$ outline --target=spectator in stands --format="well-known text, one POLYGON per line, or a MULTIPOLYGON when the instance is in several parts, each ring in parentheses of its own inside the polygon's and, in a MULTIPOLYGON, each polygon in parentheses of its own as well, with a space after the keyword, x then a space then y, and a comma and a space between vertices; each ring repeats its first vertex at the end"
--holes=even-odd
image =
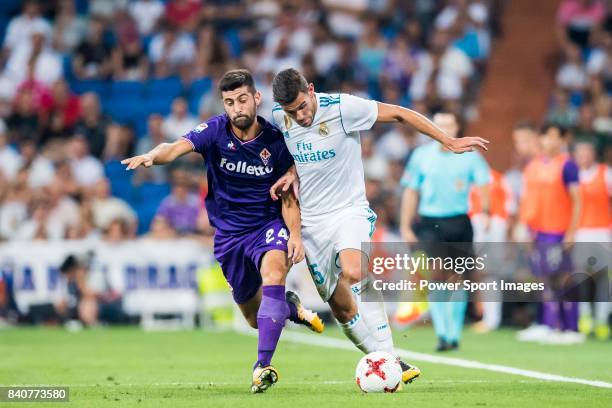
POLYGON ((299 24, 299 22, 295 7, 287 6, 280 12, 275 27, 266 34, 264 46, 264 54, 269 58, 274 55, 278 56, 281 55, 280 49, 289 44, 287 53, 291 54, 291 58, 300 59, 312 48, 312 34, 310 29, 299 24))
POLYGON ((219 36, 211 24, 203 24, 198 27, 197 34, 196 67, 193 74, 195 79, 206 77, 221 77, 226 70, 231 58, 229 46, 223 37, 219 36))
POLYGON ((312 52, 316 66, 317 73, 321 75, 325 75, 329 74, 332 67, 338 63, 340 56, 340 46, 337 40, 333 36, 329 27, 325 21, 319 21, 313 28, 312 52))
POLYGON ((430 50, 420 53, 417 58, 418 67, 411 84, 410 91, 411 98, 416 101, 424 101, 429 109, 441 104, 450 110, 457 112, 457 103, 464 97, 464 91, 474 71, 473 64, 465 53, 450 44, 449 34, 444 31, 437 31, 431 36, 430 50))
POLYGON ((363 33, 360 37, 357 47, 357 61, 364 67, 369 83, 376 82, 382 68, 388 45, 385 39, 380 32, 380 25, 376 16, 369 16, 364 19, 363 26, 363 33))
POLYGON ((376 143, 375 148, 376 153, 389 160, 398 160, 405 163, 409 155, 415 148, 424 143, 427 142, 427 138, 414 130, 405 126, 393 125, 387 132, 383 133, 376 143))
POLYGON ((607 33, 603 32, 600 36, 601 39, 595 48, 591 52, 587 61, 587 72, 592 79, 596 77, 601 78, 609 89, 612 87, 612 33, 608 32, 607 33))
POLYGON ((4 120, 0 119, 0 172, 3 179, 10 182, 15 179, 21 165, 21 158, 17 152, 8 142, 8 130, 4 120))
POLYGON ((562 88, 558 88, 555 93, 553 104, 547 115, 547 122, 551 123, 555 123, 567 128, 568 127, 573 127, 578 124, 579 116, 578 110, 570 104, 570 101, 568 91, 562 88))
POLYGON ((45 35, 51 35, 51 26, 41 15, 40 3, 39 0, 26 0, 23 4, 23 9, 22 13, 11 20, 7 28, 4 40, 4 58, 6 58, 10 52, 14 51, 19 46, 23 43, 29 43, 32 35, 35 32, 43 33, 45 35))
POLYGON ((595 118, 595 111, 593 105, 590 103, 585 103, 580 108, 580 119, 577 127, 574 129, 573 134, 575 139, 586 139, 595 141, 597 148, 599 159, 603 159, 606 154, 606 150, 612 147, 612 142, 610 134, 597 131, 594 126, 595 118))
POLYGON ((562 44, 572 43, 583 48, 588 46, 592 32, 602 24, 606 15, 605 7, 602 0, 564 0, 559 7, 557 18, 558 23, 557 28, 558 37, 562 44))
POLYGON ((212 21, 215 25, 215 29, 236 28, 238 29, 251 26, 253 20, 247 9, 247 4, 252 3, 245 0, 205 0, 205 6, 200 13, 202 18, 212 21))
POLYGON ((360 84, 365 84, 367 76, 366 77, 365 69, 356 59, 356 50, 355 43, 347 38, 340 41, 340 56, 337 63, 332 66, 328 75, 328 89, 335 91, 340 91, 345 84, 349 83, 356 86, 360 84))
POLYGON ((64 194, 69 196, 76 200, 76 201, 81 202, 83 198, 83 192, 81 187, 78 182, 77 182, 73 173, 71 163, 65 159, 61 159, 55 163, 55 180, 61 180, 61 184, 64 194))
POLYGON ((256 72, 262 73, 263 72, 278 72, 281 70, 291 67, 298 67, 301 71, 301 59, 300 54, 293 50, 289 34, 285 34, 276 44, 276 47, 269 52, 264 53, 256 70, 256 72))
MULTIPOLYGON (((167 141, 162 126, 164 118, 158 114, 151 114, 149 117, 147 122, 148 130, 147 134, 139 139, 135 151, 136 155, 145 154, 161 143, 167 141)), ((139 180, 147 180, 156 183, 163 183, 167 182, 167 170, 162 166, 154 166, 139 173, 137 169, 137 176, 139 180)))
POLYGON ((399 92, 403 94, 407 94, 411 79, 417 69, 416 55, 418 51, 414 44, 409 43, 408 36, 404 33, 399 33, 392 42, 386 53, 383 64, 381 73, 384 81, 398 88, 399 92))
POLYGON ((107 127, 111 124, 110 118, 101 113, 99 97, 96 93, 89 92, 82 95, 80 99, 81 111, 80 119, 77 123, 75 130, 78 133, 84 135, 88 142, 90 147, 90 151, 93 156, 97 158, 101 158, 105 147, 107 127))
POLYGON ((573 92, 581 92, 587 87, 587 75, 585 66, 580 49, 575 44, 571 44, 566 45, 564 52, 564 61, 557 72, 556 81, 558 86, 573 92))
POLYGON ((14 143, 19 143, 23 138, 38 139, 40 126, 39 119, 39 115, 34 104, 33 90, 29 89, 23 89, 16 97, 12 112, 6 122, 9 133, 9 142, 14 143))
POLYGON ((44 145, 48 141, 55 138, 67 138, 79 119, 80 115, 80 105, 79 98, 71 92, 66 81, 61 79, 53 84, 50 97, 49 102, 43 106, 41 112, 43 128, 40 145, 44 145))
POLYGON ((163 199, 156 215, 165 217, 173 228, 180 234, 186 234, 195 232, 197 227, 197 220, 202 206, 198 195, 190 192, 189 185, 186 174, 182 172, 176 172, 172 188, 171 194, 163 199))
POLYGON ((332 32, 339 37, 344 37, 355 38, 359 37, 363 30, 363 26, 359 17, 362 16, 367 9, 368 4, 368 0, 357 0, 349 2, 342 0, 322 0, 323 5, 327 11, 327 16, 332 32))
POLYGON ((189 113, 187 101, 183 97, 178 97, 173 100, 172 104, 171 113, 163 120, 162 129, 166 138, 171 141, 175 141, 197 126, 199 123, 197 119, 189 113))
POLYGON ((98 180, 93 186, 91 207, 93 217, 94 225, 101 230, 106 230, 114 220, 122 220, 127 225, 128 229, 132 233, 136 230, 137 218, 135 213, 128 203, 116 197, 111 196, 110 185, 109 180, 104 177, 98 180))
POLYGON ((24 175, 30 188, 35 189, 49 185, 53 181, 54 173, 54 168, 52 162, 47 158, 38 152, 36 146, 34 139, 28 138, 24 138, 19 141, 19 149, 22 161, 22 169, 25 173, 24 175))
POLYGON ((59 240, 64 238, 65 234, 64 226, 61 221, 55 219, 50 216, 51 204, 48 198, 41 191, 34 196, 28 210, 28 219, 21 223, 15 235, 11 237, 12 239, 23 240, 59 240))
POLYGON ((111 47, 105 43, 104 34, 106 29, 104 20, 101 16, 93 15, 89 22, 89 31, 85 40, 77 48, 72 60, 73 70, 75 76, 79 79, 105 79, 109 77, 112 71, 111 56, 111 47))
POLYGON ((149 59, 153 65, 153 71, 155 76, 161 78, 176 75, 191 64, 195 55, 195 46, 192 38, 188 34, 179 32, 178 27, 170 22, 162 20, 160 23, 160 32, 154 36, 149 47, 149 59))
MULTIPOLYGON (((316 68, 316 64, 312 53, 307 53, 304 57, 301 64, 302 68, 302 73, 309 83, 312 82, 317 90, 320 92, 327 92, 327 85, 326 76, 319 74, 316 68)), ((266 112, 264 107, 260 106, 261 112, 266 112)), ((271 113, 273 105, 267 110, 271 113)))
POLYGON ((115 18, 117 12, 124 10, 127 6, 128 0, 89 0, 89 14, 99 16, 105 20, 110 22, 112 18, 115 18))
POLYGON ((100 161, 90 154, 88 141, 83 134, 76 133, 70 140, 67 146, 67 150, 66 155, 70 162, 71 169, 76 181, 81 187, 86 189, 91 188, 100 180, 104 177, 104 169, 100 161))
POLYGON ((202 5, 200 0, 171 0, 166 3, 165 17, 168 21, 177 27, 180 27, 183 31, 190 32, 194 32, 202 5))
POLYGON ((31 190, 28 186, 27 179, 27 172, 21 171, 14 180, 14 182, 9 185, 5 195, 0 203, 0 239, 5 240, 15 239, 21 225, 25 222, 28 217, 28 203, 31 197, 31 190))
POLYGON ((100 236, 100 230, 96 229, 94 225, 90 202, 86 201, 81 204, 78 211, 79 221, 76 226, 71 226, 66 233, 66 239, 71 240, 92 240, 98 243, 100 236))
MULTIPOLYGON (((221 99, 220 94, 216 91, 218 88, 218 76, 214 81, 209 91, 204 93, 201 97, 198 104, 198 108, 199 118, 202 120, 207 120, 208 118, 222 114, 225 112, 223 102, 221 99)), ((260 88, 258 85, 258 91, 260 88)))
POLYGON ((121 42, 114 48, 112 53, 113 79, 117 80, 140 81, 147 79, 148 73, 148 59, 143 49, 139 37, 129 39, 127 42, 121 42))
POLYGON ((61 225, 65 237, 67 231, 71 228, 77 227, 80 221, 79 210, 79 206, 76 201, 65 192, 63 183, 65 182, 59 177, 55 176, 52 182, 42 190, 49 202, 50 209, 49 212, 49 218, 61 225))
POLYGON ((81 43, 87 32, 87 22, 86 18, 77 14, 75 8, 75 2, 72 0, 59 0, 53 28, 53 42, 54 48, 63 53, 69 54, 81 43))
POLYGON ((126 240, 134 238, 134 236, 130 234, 129 226, 124 220, 120 219, 114 219, 104 231, 103 236, 103 240, 108 243, 117 245, 126 240))
POLYGON ((136 21, 139 33, 143 36, 147 36, 151 35, 158 21, 164 13, 164 3, 159 0, 135 0, 130 3, 129 10, 134 20, 136 21))
POLYGON ((606 133, 612 136, 612 97, 605 95, 603 95, 598 98, 594 99, 593 103, 595 108, 595 112, 596 116, 593 122, 593 127, 597 132, 606 133))
POLYGON ((42 25, 37 25, 31 29, 30 41, 21 41, 13 50, 7 63, 3 74, 6 79, 10 80, 12 84, 17 85, 27 80, 34 80, 50 87, 52 83, 61 78, 63 71, 63 65, 61 57, 49 44, 50 37, 42 25))
POLYGON ((134 141, 134 133, 132 127, 126 124, 119 125, 117 124, 111 124, 107 129, 107 134, 106 143, 102 159, 105 164, 111 161, 119 161, 123 158, 129 156, 133 153, 134 141))
POLYGON ((156 215, 153 219, 151 223, 149 232, 141 237, 144 239, 159 240, 169 240, 176 239, 178 235, 174 229, 170 224, 167 218, 161 215, 156 215))

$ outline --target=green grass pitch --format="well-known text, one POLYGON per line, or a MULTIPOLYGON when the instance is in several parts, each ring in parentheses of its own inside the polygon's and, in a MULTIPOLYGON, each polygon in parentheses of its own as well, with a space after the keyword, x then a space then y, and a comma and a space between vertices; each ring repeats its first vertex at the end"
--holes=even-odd
MULTIPOLYGON (((515 375, 429 363, 414 362, 424 371, 422 378, 395 394, 361 394, 352 380, 360 352, 311 346, 282 341, 273 360, 281 375, 280 382, 264 394, 250 395, 250 370, 256 356, 256 338, 245 334, 206 331, 145 333, 136 328, 103 328, 72 333, 56 328, 12 328, 0 330, 0 385, 18 385, 54 384, 70 386, 70 403, 21 403, 8 405, 18 407, 72 406, 83 407, 310 407, 370 407, 374 406, 423 407, 504 407, 533 406, 568 407, 612 407, 612 390, 577 384, 544 381, 515 375)), ((516 342, 512 331, 505 330, 485 335, 466 334, 460 351, 444 355, 572 377, 612 382, 612 343, 591 341, 579 346, 546 346, 516 342)), ((435 338, 430 328, 418 328, 395 333, 396 346, 413 351, 432 353, 435 338)), ((341 333, 331 327, 326 335, 341 338, 341 333)))

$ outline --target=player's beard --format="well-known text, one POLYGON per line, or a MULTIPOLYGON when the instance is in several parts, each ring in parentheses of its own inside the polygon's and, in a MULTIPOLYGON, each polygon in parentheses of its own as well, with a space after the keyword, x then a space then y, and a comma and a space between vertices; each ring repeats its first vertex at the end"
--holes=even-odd
POLYGON ((254 117, 249 116, 245 115, 241 115, 241 116, 236 117, 231 121, 234 126, 239 129, 243 131, 247 130, 248 129, 253 125, 254 121, 254 117))

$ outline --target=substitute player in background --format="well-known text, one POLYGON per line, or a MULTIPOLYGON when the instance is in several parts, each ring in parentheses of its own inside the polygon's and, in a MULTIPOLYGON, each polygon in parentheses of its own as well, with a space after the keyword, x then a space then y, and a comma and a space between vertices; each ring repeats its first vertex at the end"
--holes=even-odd
MULTIPOLYGON (((367 353, 380 350, 395 354, 390 326, 380 293, 373 289, 370 280, 362 275, 362 263, 368 264, 367 255, 362 252, 362 243, 368 243, 373 233, 376 217, 366 198, 359 132, 370 129, 375 123, 401 123, 412 126, 440 142, 451 151, 461 153, 477 147, 485 148, 486 141, 479 138, 454 139, 448 137, 425 117, 411 110, 345 94, 316 93, 313 84, 309 84, 302 74, 292 68, 279 72, 273 81, 273 96, 277 104, 273 109, 273 120, 282 130, 289 150, 295 162, 300 184, 299 198, 302 217, 302 231, 309 269, 318 291, 323 300, 329 303, 333 313, 348 338, 361 350, 367 353), (353 295, 358 296, 358 306, 353 295)), ((420 375, 420 370, 401 361, 404 383, 411 381, 420 375)), ((277 182, 271 191, 274 197, 275 188, 286 188, 295 181, 296 173, 291 169, 285 177, 277 182)))
POLYGON ((612 216, 610 211, 612 195, 612 169, 603 163, 596 163, 596 141, 585 139, 576 142, 574 150, 575 161, 579 168, 579 186, 582 206, 575 236, 575 244, 573 253, 575 264, 575 272, 580 273, 585 272, 594 275, 595 289, 593 296, 594 302, 580 302, 579 331, 588 336, 593 330, 597 339, 606 340, 610 338, 610 327, 608 323, 611 307, 609 300, 609 280, 607 272, 611 259, 607 244, 612 243, 612 216))
POLYGON ((259 330, 258 357, 253 373, 252 392, 262 392, 278 380, 278 372, 270 363, 286 319, 307 326, 316 332, 323 332, 323 324, 318 316, 302 307, 296 294, 292 292, 285 293, 285 278, 292 264, 301 261, 304 252, 301 239, 300 212, 293 194, 284 194, 282 204, 272 201, 269 195, 269 188, 293 163, 280 131, 255 113, 262 97, 255 89, 252 75, 247 70, 233 70, 226 73, 218 84, 226 113, 212 118, 201 124, 174 143, 162 143, 146 154, 123 160, 129 170, 139 167, 169 163, 181 156, 193 151, 200 153, 207 163, 208 191, 206 205, 211 225, 215 227, 214 253, 232 290, 233 297, 249 324, 259 330))
MULTIPOLYGON (((581 201, 578 168, 567 151, 567 130, 559 125, 549 124, 542 127, 540 134, 541 154, 533 159, 524 170, 524 193, 521 200, 520 214, 522 222, 529 227, 534 244, 531 256, 532 270, 535 275, 546 279, 550 282, 570 273, 572 269, 571 259, 567 249, 568 244, 573 243, 581 212, 581 201)), ((578 332, 578 306, 577 302, 550 300, 563 291, 553 293, 552 284, 547 295, 548 300, 541 303, 541 320, 543 324, 531 331, 517 334, 520 341, 537 341, 558 344, 578 343, 585 340, 578 332)))

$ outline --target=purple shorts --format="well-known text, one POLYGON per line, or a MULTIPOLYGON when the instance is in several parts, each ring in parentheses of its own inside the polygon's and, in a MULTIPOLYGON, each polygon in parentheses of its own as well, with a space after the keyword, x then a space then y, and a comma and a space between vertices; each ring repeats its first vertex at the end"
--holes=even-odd
POLYGON ((570 255, 563 245, 564 236, 560 234, 537 233, 534 243, 533 250, 531 256, 531 267, 535 276, 549 276, 564 272, 571 272, 573 268, 570 255))
POLYGON ((217 230, 214 239, 214 256, 220 264, 224 275, 232 290, 233 298, 237 304, 244 304, 256 294, 262 283, 260 271, 260 263, 265 253, 271 250, 279 250, 287 252, 287 244, 289 233, 287 228, 281 219, 274 219, 265 225, 250 232, 239 235, 230 235, 217 230))

